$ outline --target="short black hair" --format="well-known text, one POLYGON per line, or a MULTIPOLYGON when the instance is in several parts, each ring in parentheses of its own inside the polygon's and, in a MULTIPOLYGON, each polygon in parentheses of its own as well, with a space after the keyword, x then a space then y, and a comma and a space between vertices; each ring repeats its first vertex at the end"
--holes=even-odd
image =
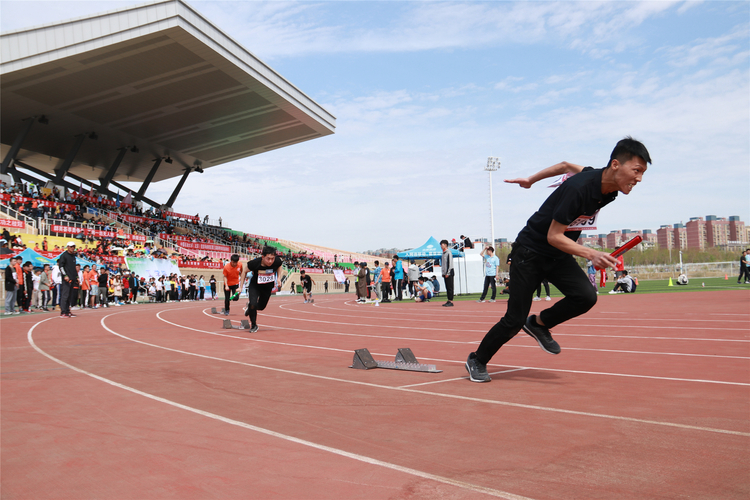
POLYGON ((304 269, 300 271, 300 274, 303 275, 306 273, 304 269))
POLYGON ((440 241, 441 246, 442 244, 449 245, 449 243, 447 239, 444 239, 440 241))
POLYGON ((271 254, 275 254, 276 251, 274 247, 270 246, 264 246, 262 250, 262 251, 261 255, 264 256, 271 254))
POLYGON ((232 254, 230 260, 234 262, 238 262, 240 258, 238 254, 232 254))
POLYGON ((639 157, 649 164, 652 163, 649 153, 643 144, 629 136, 628 136, 618 142, 612 152, 607 167, 611 166, 612 161, 616 159, 620 163, 622 164, 630 160, 635 156, 639 157))

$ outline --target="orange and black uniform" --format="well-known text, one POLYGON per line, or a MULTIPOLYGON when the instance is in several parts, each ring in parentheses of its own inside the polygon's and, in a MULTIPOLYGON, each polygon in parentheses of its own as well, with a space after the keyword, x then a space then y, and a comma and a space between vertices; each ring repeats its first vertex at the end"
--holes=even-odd
POLYGON ((231 262, 225 265, 223 271, 225 287, 225 311, 230 311, 230 297, 238 290, 240 275, 244 266, 238 261, 236 267, 233 267, 231 262), (226 290, 228 286, 229 290, 226 290))

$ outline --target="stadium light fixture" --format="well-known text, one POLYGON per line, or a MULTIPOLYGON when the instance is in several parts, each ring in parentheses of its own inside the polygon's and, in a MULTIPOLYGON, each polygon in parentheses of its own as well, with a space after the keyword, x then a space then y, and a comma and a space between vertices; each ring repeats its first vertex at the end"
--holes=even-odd
POLYGON ((487 164, 483 170, 488 171, 489 175, 489 189, 490 211, 491 239, 490 245, 494 247, 495 243, 494 220, 493 200, 492 191, 492 172, 498 170, 500 166, 500 159, 497 157, 488 157, 487 164))

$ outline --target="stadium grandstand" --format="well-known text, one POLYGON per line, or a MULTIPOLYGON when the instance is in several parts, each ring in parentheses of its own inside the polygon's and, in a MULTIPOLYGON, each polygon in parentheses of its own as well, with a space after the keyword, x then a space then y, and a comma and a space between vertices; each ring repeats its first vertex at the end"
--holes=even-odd
POLYGON ((265 244, 276 247, 289 271, 286 288, 302 268, 325 274, 337 269, 350 270, 354 261, 371 261, 373 257, 224 228, 219 221, 174 211, 173 206, 191 173, 203 174, 226 163, 335 133, 335 117, 181 0, 164 0, 58 23, 1 34, 0 154, 3 159, 0 174, 0 224, 7 241, 6 256, 29 248, 53 260, 72 238, 79 242, 79 257, 122 273, 129 259, 171 259, 186 273, 220 274, 224 262, 235 252, 245 259, 255 258, 265 244), (168 200, 151 200, 146 195, 150 183, 177 177, 181 178, 168 200), (121 183, 139 183, 133 192, 121 183))

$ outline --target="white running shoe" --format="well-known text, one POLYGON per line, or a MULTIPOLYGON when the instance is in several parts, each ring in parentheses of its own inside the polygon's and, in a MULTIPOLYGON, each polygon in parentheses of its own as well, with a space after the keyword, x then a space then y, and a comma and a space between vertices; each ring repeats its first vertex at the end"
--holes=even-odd
POLYGON ((533 300, 534 301, 540 301, 541 299, 541 298, 537 296, 538 297, 534 297, 533 300))
POLYGON ((549 296, 547 296, 545 300, 547 301, 551 301, 551 297, 549 296))

